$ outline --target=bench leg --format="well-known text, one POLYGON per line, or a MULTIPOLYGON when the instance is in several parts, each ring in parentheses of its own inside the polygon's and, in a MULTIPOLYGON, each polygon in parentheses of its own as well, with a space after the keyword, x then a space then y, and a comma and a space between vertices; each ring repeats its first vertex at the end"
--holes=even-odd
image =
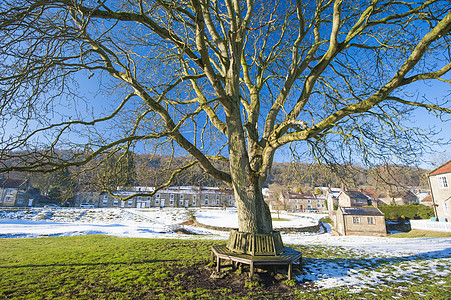
POLYGON ((250 277, 251 281, 253 279, 254 271, 254 265, 252 261, 251 260, 250 267, 250 277))
POLYGON ((211 251, 211 262, 214 262, 214 253, 215 252, 211 251))
POLYGON ((221 260, 219 256, 217 256, 217 263, 216 270, 219 274, 220 270, 221 265, 219 264, 221 264, 221 260))
POLYGON ((292 276, 292 264, 291 262, 288 266, 288 280, 291 280, 292 276))
POLYGON ((277 266, 276 265, 272 265, 270 268, 271 274, 273 275, 277 273, 277 266))

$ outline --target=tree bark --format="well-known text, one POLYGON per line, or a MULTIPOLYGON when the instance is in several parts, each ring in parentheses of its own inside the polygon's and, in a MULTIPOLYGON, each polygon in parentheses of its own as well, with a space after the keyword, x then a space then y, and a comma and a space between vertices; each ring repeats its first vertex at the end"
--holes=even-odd
POLYGON ((241 232, 265 234, 269 234, 273 231, 272 222, 270 211, 268 206, 265 202, 263 198, 261 186, 259 186, 258 182, 248 181, 250 185, 242 185, 238 182, 234 184, 235 199, 237 206, 239 231, 241 232))
POLYGON ((239 101, 227 114, 227 118, 229 145, 230 169, 236 204, 237 206, 239 231, 243 232, 267 234, 273 231, 271 215, 268 205, 264 202, 262 191, 262 185, 264 182, 259 174, 253 170, 250 166, 249 152, 245 140, 245 136, 239 109, 239 101))

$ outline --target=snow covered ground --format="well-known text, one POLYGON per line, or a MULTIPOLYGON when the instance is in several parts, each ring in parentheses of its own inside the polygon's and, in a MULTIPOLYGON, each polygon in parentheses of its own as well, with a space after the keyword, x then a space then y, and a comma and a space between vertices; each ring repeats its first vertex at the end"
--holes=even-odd
MULTIPOLYGON (((191 215, 195 216, 200 223, 212 226, 238 228, 238 222, 236 209, 203 209, 187 210, 183 208, 148 209, 121 209, 117 208, 107 209, 71 209, 50 208, 18 211, 0 211, 0 237, 7 238, 51 236, 64 236, 90 234, 103 234, 127 237, 160 238, 168 237, 173 238, 192 238, 192 236, 186 236, 175 234, 173 230, 181 227, 181 223, 189 219, 191 215)), ((318 224, 319 219, 327 215, 321 214, 291 214, 281 213, 273 216, 283 221, 274 221, 274 228, 289 227, 304 227, 318 224)), ((205 238, 226 239, 229 233, 196 228, 191 226, 182 226, 191 231, 200 234, 205 238)))
MULTIPOLYGON (((348 236, 344 237, 333 236, 329 233, 320 234, 305 233, 281 234, 285 244, 335 248, 350 255, 353 259, 304 259, 304 274, 297 277, 299 281, 313 283, 316 288, 339 287, 350 287, 357 291, 362 288, 380 288, 385 283, 392 281, 399 282, 421 277, 441 278, 450 276, 451 252, 451 238, 430 238, 400 239, 385 237, 348 236)), ((0 238, 28 238, 52 236, 66 236, 96 234, 101 234, 125 237, 154 238, 205 239, 227 240, 228 233, 187 226, 184 227, 200 235, 175 234, 174 229, 180 228, 181 224, 194 214, 199 222, 204 224, 223 227, 237 227, 237 215, 235 209, 202 209, 192 210, 166 208, 162 210, 156 209, 40 209, 28 211, 0 211, 0 238)), ((302 227, 315 225, 324 214, 281 214, 272 216, 281 220, 274 222, 274 228, 289 227, 302 227)))

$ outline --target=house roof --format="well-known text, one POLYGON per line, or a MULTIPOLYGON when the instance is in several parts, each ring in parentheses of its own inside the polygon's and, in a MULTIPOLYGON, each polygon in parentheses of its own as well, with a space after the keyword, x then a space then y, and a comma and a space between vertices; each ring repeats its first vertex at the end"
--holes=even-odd
POLYGON ((315 196, 312 194, 307 194, 295 193, 289 192, 288 194, 288 198, 291 199, 315 199, 315 196))
POLYGON ((337 198, 341 192, 340 188, 339 190, 332 190, 327 192, 326 196, 328 196, 332 198, 333 199, 337 198))
POLYGON ((431 195, 429 195, 427 196, 420 201, 420 203, 424 203, 424 202, 428 203, 426 202, 431 202, 432 204, 433 200, 431 195))
POLYGON ((0 188, 18 188, 25 184, 25 182, 28 180, 26 179, 19 179, 5 178, 1 178, 0 181, 0 188))
POLYGON ((362 190, 361 192, 367 196, 371 198, 371 197, 373 198, 377 198, 377 193, 375 191, 371 190, 362 190))
POLYGON ((432 171, 429 175, 430 176, 442 174, 447 173, 451 173, 451 161, 448 161, 448 162, 432 171))
POLYGON ((359 191, 345 191, 344 193, 350 197, 350 198, 357 199, 363 199, 368 200, 368 197, 361 192, 359 191))
POLYGON ((341 210, 344 215, 354 215, 373 216, 384 216, 384 214, 378 209, 374 207, 340 207, 341 210))

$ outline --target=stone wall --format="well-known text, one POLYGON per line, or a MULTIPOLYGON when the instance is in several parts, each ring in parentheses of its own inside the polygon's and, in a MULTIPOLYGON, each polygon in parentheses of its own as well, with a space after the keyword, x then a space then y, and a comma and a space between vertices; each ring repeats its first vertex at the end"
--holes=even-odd
MULTIPOLYGON (((286 233, 307 232, 312 233, 321 233, 323 229, 325 233, 327 231, 324 227, 321 221, 319 221, 319 223, 315 225, 311 226, 303 227, 293 227, 279 228, 275 228, 276 231, 278 231, 286 233)), ((203 224, 198 222, 194 216, 191 221, 193 222, 191 224, 187 223, 184 224, 187 225, 192 225, 210 230, 224 231, 227 232, 233 230, 231 229, 239 230, 236 228, 224 227, 220 227, 203 224)))

